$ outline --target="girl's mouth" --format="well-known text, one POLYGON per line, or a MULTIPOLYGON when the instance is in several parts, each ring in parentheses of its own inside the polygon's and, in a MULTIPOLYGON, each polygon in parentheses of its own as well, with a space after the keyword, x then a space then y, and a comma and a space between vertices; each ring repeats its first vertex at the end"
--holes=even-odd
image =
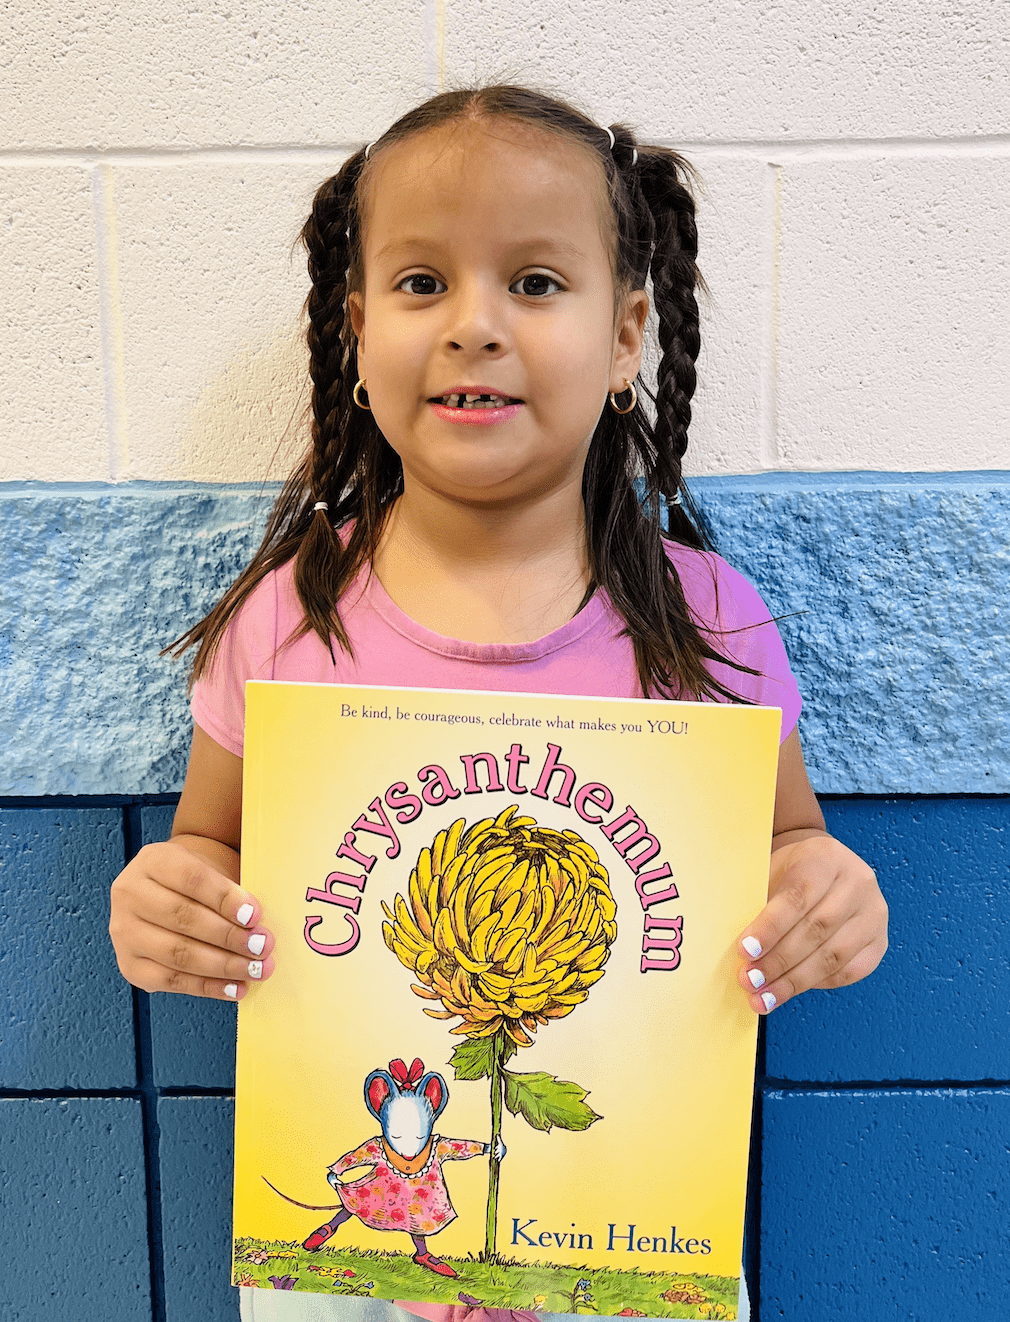
POLYGON ((511 397, 488 394, 473 395, 451 394, 446 396, 436 397, 429 401, 436 415, 446 421, 468 425, 488 425, 506 421, 516 415, 522 406, 522 401, 511 397))

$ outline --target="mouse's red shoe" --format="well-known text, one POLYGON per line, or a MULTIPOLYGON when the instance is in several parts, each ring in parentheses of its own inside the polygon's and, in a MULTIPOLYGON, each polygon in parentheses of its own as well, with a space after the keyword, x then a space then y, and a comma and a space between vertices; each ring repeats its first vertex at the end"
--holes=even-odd
POLYGON ((436 1258, 428 1251, 423 1254, 414 1254, 412 1261, 425 1267, 442 1276, 457 1278, 458 1274, 445 1262, 436 1258))
POLYGON ((333 1235, 334 1229, 328 1224, 324 1224, 307 1238, 303 1243, 303 1247, 309 1251, 313 1251, 317 1249, 333 1235))

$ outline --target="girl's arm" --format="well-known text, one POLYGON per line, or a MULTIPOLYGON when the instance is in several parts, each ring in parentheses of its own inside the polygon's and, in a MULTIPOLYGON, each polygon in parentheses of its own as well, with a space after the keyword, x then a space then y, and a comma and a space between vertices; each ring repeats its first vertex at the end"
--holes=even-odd
POLYGON ((827 833, 823 817, 807 777, 798 733, 794 729, 780 748, 767 905, 741 936, 740 945, 745 962, 738 976, 755 1011, 764 1014, 795 995, 812 988, 833 988, 857 982, 875 969, 886 951, 888 910, 872 870, 864 861, 827 833))
POLYGON ((242 759, 224 749, 197 725, 194 734, 188 770, 169 842, 145 846, 118 876, 112 886, 109 930, 122 976, 148 992, 162 990, 223 999, 241 999, 249 977, 268 977, 273 968, 273 937, 257 924, 260 909, 254 897, 239 885, 239 849, 241 814, 242 759))

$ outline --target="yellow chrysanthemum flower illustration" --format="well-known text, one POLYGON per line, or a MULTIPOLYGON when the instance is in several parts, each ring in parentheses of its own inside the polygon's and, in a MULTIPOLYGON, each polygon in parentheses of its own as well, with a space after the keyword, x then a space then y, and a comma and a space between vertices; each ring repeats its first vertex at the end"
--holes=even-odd
POLYGON ((512 805, 494 818, 486 818, 467 828, 463 818, 437 834, 431 846, 422 848, 408 882, 406 897, 398 893, 382 927, 385 944, 418 980, 411 988, 422 1000, 440 1002, 441 1010, 427 1004, 423 1011, 434 1018, 461 1020, 449 1032, 464 1037, 450 1058, 458 1080, 490 1079, 491 1141, 485 1260, 495 1259, 502 1106, 537 1129, 583 1130, 600 1118, 584 1101, 588 1090, 542 1071, 522 1073, 504 1068, 519 1047, 531 1047, 537 1027, 570 1014, 603 975, 617 931, 617 909, 607 873, 595 850, 576 833, 542 826, 512 805))
POLYGON ((595 850, 575 833, 538 825, 533 818, 518 815, 515 803, 496 817, 479 821, 465 831, 464 818, 438 833, 431 847, 422 849, 408 882, 409 903, 398 894, 382 928, 386 945, 419 980, 411 989, 423 999, 442 1002, 443 1010, 425 1007, 425 1013, 438 1018, 463 1020, 450 1032, 476 1038, 492 1036, 502 1028, 518 1046, 529 1046, 537 1026, 569 1014, 602 976, 617 929, 616 911, 608 876, 595 850))

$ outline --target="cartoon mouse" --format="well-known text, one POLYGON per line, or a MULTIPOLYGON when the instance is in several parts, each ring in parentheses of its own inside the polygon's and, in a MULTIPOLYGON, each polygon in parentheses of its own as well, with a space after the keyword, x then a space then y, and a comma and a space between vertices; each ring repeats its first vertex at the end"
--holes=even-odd
MULTIPOLYGON (((328 1178, 340 1197, 340 1212, 303 1241, 305 1250, 316 1250, 329 1239, 340 1225, 354 1216, 373 1229, 408 1232, 415 1248, 412 1261, 442 1276, 457 1277, 451 1266, 429 1253, 425 1237, 439 1232, 456 1217, 442 1171, 443 1162, 489 1154, 492 1145, 475 1140, 446 1138, 433 1132, 433 1126, 448 1101, 448 1088, 441 1074, 425 1071, 422 1060, 415 1058, 409 1070, 401 1059, 390 1061, 389 1070, 374 1070, 364 1081, 364 1100, 369 1111, 380 1123, 381 1133, 337 1159, 329 1169, 328 1178)), ((498 1161, 506 1154, 500 1136, 495 1147, 498 1161)))

